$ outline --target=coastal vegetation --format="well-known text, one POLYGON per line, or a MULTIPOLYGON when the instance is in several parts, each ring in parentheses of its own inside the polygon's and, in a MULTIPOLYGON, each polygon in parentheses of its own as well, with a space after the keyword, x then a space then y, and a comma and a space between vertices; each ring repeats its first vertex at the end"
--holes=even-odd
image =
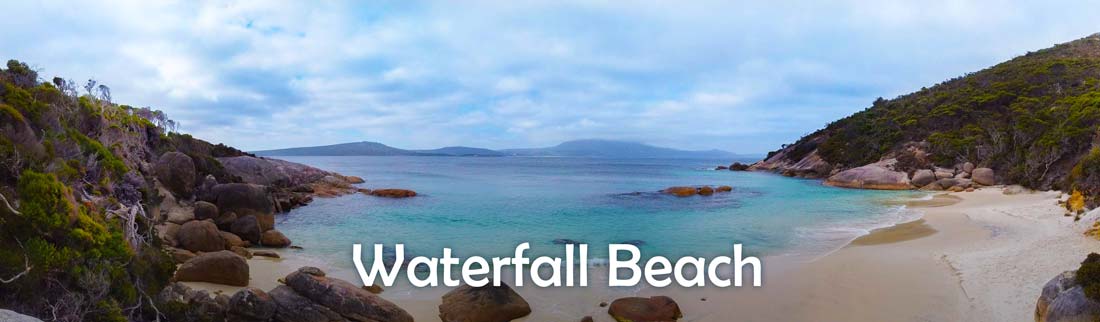
POLYGON ((986 69, 956 78, 892 99, 877 99, 866 109, 834 122, 769 155, 766 162, 794 164, 814 157, 828 165, 806 170, 799 174, 814 177, 828 177, 837 171, 874 163, 889 157, 897 158, 899 171, 912 173, 919 169, 952 168, 967 162, 996 170, 1001 181, 1039 189, 1080 190, 1091 206, 1096 204, 1095 196, 1100 195, 1100 151, 1097 147, 1100 133, 1100 33, 1018 57, 986 69), (922 157, 912 158, 914 149, 922 157))

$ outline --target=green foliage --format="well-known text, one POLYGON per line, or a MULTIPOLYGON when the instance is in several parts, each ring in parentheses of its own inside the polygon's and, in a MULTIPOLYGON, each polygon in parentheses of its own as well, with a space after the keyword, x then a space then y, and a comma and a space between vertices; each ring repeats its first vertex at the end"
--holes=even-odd
POLYGON ((19 111, 12 107, 8 105, 0 103, 0 112, 15 121, 20 123, 25 122, 25 118, 19 111))
MULTIPOLYGON (((878 99, 869 108, 837 121, 785 148, 791 161, 796 161, 815 149, 824 161, 844 167, 852 167, 874 162, 912 142, 927 142, 932 162, 939 166, 949 167, 967 160, 996 169, 1010 181, 1039 189, 1060 188, 1080 182, 1066 180, 1077 161, 1094 142, 1100 145, 1100 80, 1100 41, 1093 37, 1060 45, 1013 59, 987 69, 889 100, 878 99)), ((1093 191, 1100 194, 1100 178, 1096 178, 1093 191)))
POLYGON ((116 156, 108 149, 102 145, 99 141, 92 139, 77 131, 70 129, 68 132, 70 138, 77 142, 84 151, 93 153, 97 156, 97 160, 103 162, 103 166, 111 172, 114 176, 119 177, 128 171, 124 162, 116 156))
POLYGON ((1095 300, 1100 300, 1100 254, 1094 253, 1090 253, 1087 257, 1081 264, 1076 273, 1075 278, 1076 282, 1081 285, 1086 296, 1095 300))

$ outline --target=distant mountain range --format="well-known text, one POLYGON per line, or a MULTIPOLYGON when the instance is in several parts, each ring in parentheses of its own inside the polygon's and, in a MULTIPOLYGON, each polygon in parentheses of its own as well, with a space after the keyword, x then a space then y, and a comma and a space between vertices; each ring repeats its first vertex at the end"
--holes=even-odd
POLYGON ((542 148, 525 148, 494 150, 481 148, 457 146, 426 150, 408 150, 396 148, 380 143, 367 141, 321 146, 255 151, 251 153, 262 156, 468 156, 491 157, 514 156, 563 157, 643 158, 708 158, 719 159, 734 158, 743 156, 726 151, 717 150, 691 151, 660 147, 636 142, 590 139, 568 141, 555 146, 542 148))

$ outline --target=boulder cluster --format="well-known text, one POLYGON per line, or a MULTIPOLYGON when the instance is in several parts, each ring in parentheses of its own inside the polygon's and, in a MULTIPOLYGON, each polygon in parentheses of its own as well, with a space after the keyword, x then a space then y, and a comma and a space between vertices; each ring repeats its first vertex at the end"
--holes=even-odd
MULTIPOLYGON (((407 311, 377 295, 381 290, 364 287, 339 279, 326 276, 326 272, 314 267, 302 267, 279 280, 282 284, 268 291, 250 287, 243 288, 232 295, 195 290, 182 283, 171 283, 158 295, 160 302, 190 309, 177 312, 165 312, 170 318, 182 320, 282 322, 343 321, 407 322, 414 321, 407 311), (181 313, 188 316, 174 316, 181 313)), ((482 287, 460 286, 444 294, 438 307, 440 321, 447 322, 506 322, 528 316, 532 311, 528 302, 505 283, 499 286, 487 285, 482 287)), ((607 307, 607 313, 617 321, 677 321, 683 316, 677 303, 667 296, 655 296, 650 298, 634 297, 620 298, 608 303, 600 303, 600 307, 607 307)), ((223 258, 240 257, 224 250, 216 255, 223 258)), ((586 316, 583 320, 591 321, 592 317, 586 316)))
MULTIPOLYGON (((162 303, 174 304, 178 307, 189 307, 193 309, 181 313, 196 316, 174 317, 183 320, 224 321, 271 321, 288 322, 343 321, 412 322, 412 317, 403 309, 377 295, 346 281, 327 277, 322 270, 312 267, 303 267, 281 279, 286 283, 266 292, 256 288, 244 288, 230 296, 223 294, 213 295, 205 291, 192 289, 181 283, 170 284, 158 295, 162 303)), ((170 317, 174 312, 167 312, 170 317)))
POLYGON ((723 186, 714 187, 708 186, 700 186, 696 187, 692 186, 676 186, 667 188, 659 191, 663 193, 680 197, 688 197, 697 195, 704 196, 709 196, 718 193, 732 192, 732 187, 723 185, 723 186))
MULTIPOLYGON (((220 183, 211 175, 197 181, 194 162, 188 155, 178 152, 167 152, 160 156, 154 166, 161 203, 153 213, 158 217, 156 228, 159 236, 176 262, 182 264, 176 273, 175 281, 197 281, 240 286, 248 285, 248 266, 245 260, 255 255, 278 257, 277 253, 266 251, 252 251, 252 247, 284 248, 291 245, 291 240, 275 228, 275 213, 292 205, 292 201, 279 201, 275 191, 284 191, 290 185, 301 187, 298 191, 316 192, 315 187, 324 187, 331 193, 331 186, 354 192, 350 182, 362 182, 361 178, 341 176, 306 166, 284 161, 243 156, 225 159, 231 174, 245 182, 220 183), (271 175, 274 179, 267 179, 262 175, 271 175)), ((291 198, 298 201, 311 200, 307 196, 291 198)))
POLYGON ((977 167, 971 162, 961 163, 952 168, 935 167, 912 169, 904 172, 898 165, 898 160, 891 158, 874 163, 837 172, 826 179, 825 184, 832 186, 863 189, 894 190, 908 190, 912 189, 959 192, 964 191, 973 191, 975 187, 996 185, 999 181, 991 168, 977 167))
POLYGON ((740 171, 745 171, 749 170, 750 166, 749 164, 744 164, 739 162, 735 162, 728 166, 721 165, 716 167, 715 170, 719 170, 740 171))

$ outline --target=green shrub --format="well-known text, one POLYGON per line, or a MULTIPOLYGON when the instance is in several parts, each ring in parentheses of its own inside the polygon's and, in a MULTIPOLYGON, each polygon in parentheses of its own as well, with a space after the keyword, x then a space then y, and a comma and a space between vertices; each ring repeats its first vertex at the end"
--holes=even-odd
POLYGON ((1082 263, 1076 273, 1075 278, 1076 282, 1081 285, 1086 296, 1092 299, 1100 300, 1100 254, 1094 253, 1090 253, 1082 263))
POLYGON ((97 160, 103 162, 103 166, 112 174, 117 178, 126 173, 128 170, 126 164, 98 141, 90 138, 75 130, 70 129, 68 132, 70 137, 78 143, 85 152, 91 152, 97 155, 97 160))

